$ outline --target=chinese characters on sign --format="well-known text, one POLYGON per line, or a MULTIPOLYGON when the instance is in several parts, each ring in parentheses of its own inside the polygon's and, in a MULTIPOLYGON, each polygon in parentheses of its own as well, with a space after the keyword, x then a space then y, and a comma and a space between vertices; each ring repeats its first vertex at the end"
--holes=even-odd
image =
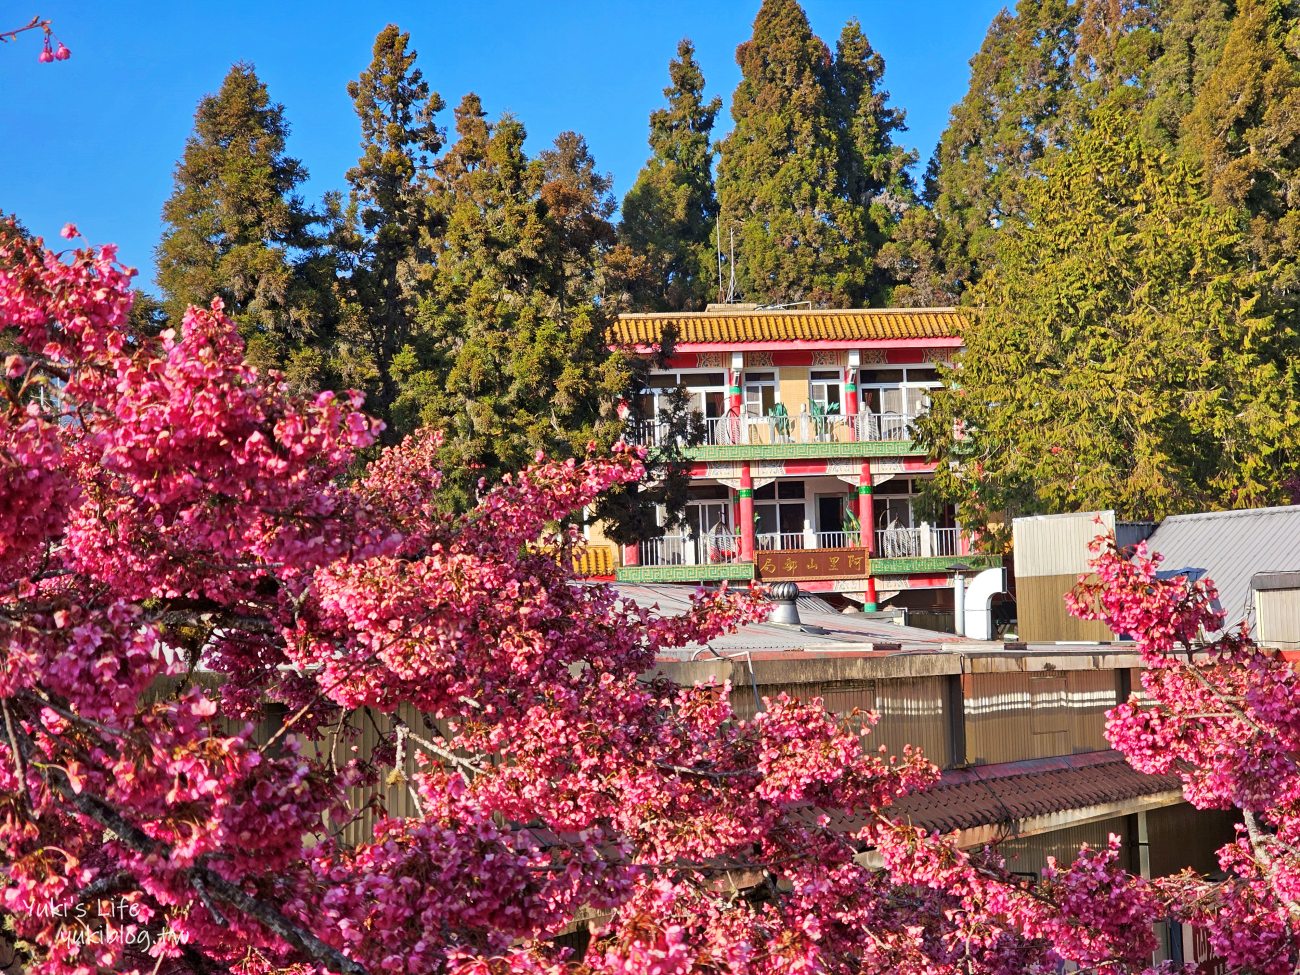
POLYGON ((810 550, 778 550, 759 552, 758 573, 763 580, 859 578, 866 576, 867 560, 865 552, 849 549, 814 549, 810 550))

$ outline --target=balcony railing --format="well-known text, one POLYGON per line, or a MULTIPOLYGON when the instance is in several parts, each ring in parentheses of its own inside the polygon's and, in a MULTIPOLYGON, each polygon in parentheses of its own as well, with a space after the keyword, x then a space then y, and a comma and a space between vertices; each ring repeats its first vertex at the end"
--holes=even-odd
MULTIPOLYGON (((916 416, 892 412, 873 413, 865 411, 855 415, 834 414, 816 415, 805 413, 783 416, 762 416, 743 414, 704 418, 704 446, 832 443, 898 441, 910 441, 916 416)), ((629 425, 627 438, 630 442, 649 447, 665 447, 671 435, 669 425, 661 421, 637 421, 629 425)))
POLYGON ((860 546, 860 535, 855 532, 819 532, 807 531, 790 533, 758 533, 755 537, 757 547, 761 550, 793 550, 850 548, 860 546))
POLYGON ((959 531, 955 528, 900 528, 879 529, 876 533, 876 558, 954 557, 960 554, 959 531))
POLYGON ((696 565, 729 563, 739 561, 739 535, 727 533, 710 533, 702 536, 694 536, 687 534, 669 534, 643 542, 640 547, 640 560, 642 565, 696 565))

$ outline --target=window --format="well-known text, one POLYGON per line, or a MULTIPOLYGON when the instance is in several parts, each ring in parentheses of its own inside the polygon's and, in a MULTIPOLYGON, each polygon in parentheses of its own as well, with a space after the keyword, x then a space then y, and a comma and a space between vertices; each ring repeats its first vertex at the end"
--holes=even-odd
POLYGON ((915 417, 925 412, 929 405, 929 391, 941 385, 935 367, 916 367, 863 370, 860 374, 861 410, 882 415, 893 414, 902 417, 915 417))
POLYGON ((781 480, 772 482, 755 491, 755 532, 760 547, 774 549, 789 547, 802 547, 802 535, 805 525, 804 481, 781 480))
POLYGON ((825 414, 838 414, 842 412, 842 392, 841 375, 839 370, 813 370, 810 375, 810 401, 819 405, 825 414))
POLYGON ((775 372, 751 372, 744 375, 744 400, 745 412, 752 415, 765 416, 769 415, 779 399, 775 372))
POLYGON ((708 419, 725 416, 727 403, 725 374, 721 372, 706 372, 683 371, 677 372, 653 373, 647 377, 644 389, 637 399, 637 409, 642 419, 649 421, 659 420, 660 414, 669 407, 669 395, 679 386, 685 388, 688 394, 689 409, 708 419))

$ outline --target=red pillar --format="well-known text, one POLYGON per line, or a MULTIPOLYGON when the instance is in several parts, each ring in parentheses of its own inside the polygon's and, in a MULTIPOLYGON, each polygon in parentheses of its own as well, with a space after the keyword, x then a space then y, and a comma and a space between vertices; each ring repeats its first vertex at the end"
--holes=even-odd
POLYGON ((730 403, 730 411, 737 415, 741 414, 743 407, 743 403, 741 385, 741 374, 739 370, 733 369, 729 371, 730 379, 729 391, 730 403))
POLYGON ((861 465, 858 493, 858 515, 862 534, 861 543, 866 550, 869 557, 873 555, 875 550, 875 525, 873 495, 873 484, 870 460, 864 460, 861 465))
POLYGON ((855 440, 857 433, 857 423, 856 419, 859 409, 859 400, 856 382, 857 374, 856 370, 850 368, 846 374, 848 378, 845 383, 846 415, 849 425, 850 436, 855 440))
POLYGON ((739 497, 740 560, 746 562, 753 562, 755 558, 755 532, 752 475, 749 461, 743 461, 741 467, 739 497))
MULTIPOLYGON (((870 572, 870 561, 875 551, 875 524, 873 494, 873 481, 870 460, 863 460, 860 471, 858 491, 860 529, 862 533, 861 541, 868 560, 868 572, 870 572)), ((871 575, 867 576, 863 612, 875 612, 878 608, 875 580, 871 575)))
POLYGON ((633 544, 623 546, 623 562, 624 566, 635 566, 639 565, 639 545, 633 544))

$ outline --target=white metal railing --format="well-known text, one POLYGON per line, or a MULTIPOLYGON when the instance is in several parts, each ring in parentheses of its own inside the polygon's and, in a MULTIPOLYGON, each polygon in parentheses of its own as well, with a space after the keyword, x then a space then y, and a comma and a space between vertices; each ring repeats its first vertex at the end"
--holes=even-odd
POLYGON ((927 527, 909 528, 884 528, 876 532, 876 545, 875 556, 881 558, 954 557, 960 554, 960 542, 958 528, 931 528, 927 527))
POLYGON ((757 547, 761 550, 783 550, 830 549, 857 547, 860 543, 858 532, 821 532, 805 531, 789 533, 760 533, 755 536, 757 547))
POLYGON ((920 414, 907 414, 888 411, 877 413, 865 411, 858 414, 856 418, 856 438, 861 441, 906 441, 911 439, 915 421, 920 414))
POLYGON ((640 546, 640 564, 645 565, 694 565, 728 563, 737 561, 739 557, 739 536, 733 533, 712 532, 698 537, 683 533, 669 534, 642 542, 640 546))
MULTIPOLYGON (((853 415, 838 414, 816 415, 802 412, 783 416, 761 416, 750 414, 731 414, 720 417, 702 418, 704 429, 703 446, 713 446, 812 443, 906 441, 911 439, 917 414, 906 414, 887 411, 876 413, 866 411, 853 415)), ((626 437, 629 442, 649 447, 664 447, 670 436, 669 424, 659 420, 645 420, 628 423, 626 437)))

